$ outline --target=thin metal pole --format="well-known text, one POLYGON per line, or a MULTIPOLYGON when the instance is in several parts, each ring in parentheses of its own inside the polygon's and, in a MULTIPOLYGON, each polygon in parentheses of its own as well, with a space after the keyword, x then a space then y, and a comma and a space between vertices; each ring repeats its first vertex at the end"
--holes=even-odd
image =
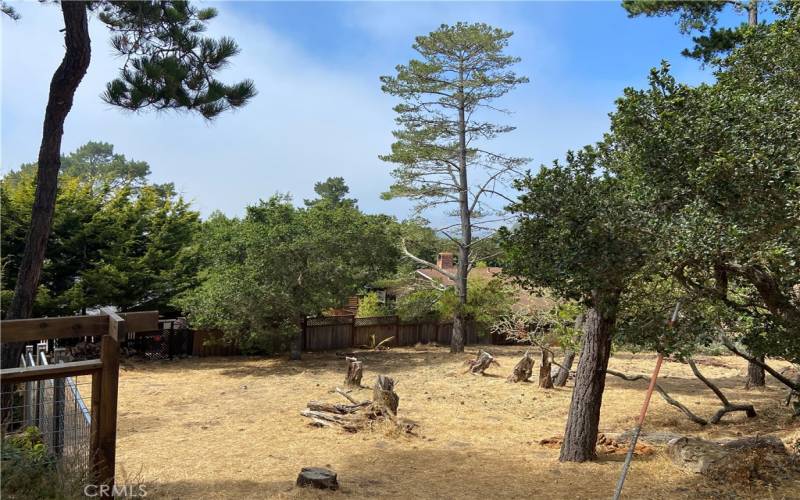
MULTIPOLYGON (((613 500, 619 500, 624 483, 631 464, 635 449, 646 415, 652 395, 656 385, 658 375, 663 362, 663 354, 659 352, 656 362, 639 416, 631 438, 630 444, 614 493, 613 500)), ((676 305, 671 318, 668 324, 668 328, 672 328, 676 320, 680 305, 680 300, 676 305)))

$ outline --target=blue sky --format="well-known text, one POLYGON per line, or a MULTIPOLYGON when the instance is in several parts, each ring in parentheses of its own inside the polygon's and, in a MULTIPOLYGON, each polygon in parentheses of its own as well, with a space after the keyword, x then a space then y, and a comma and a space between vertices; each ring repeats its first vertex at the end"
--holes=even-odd
MULTIPOLYGON (((112 57, 106 29, 95 19, 90 22, 94 56, 65 127, 63 151, 68 152, 89 140, 111 141, 120 153, 150 163, 154 182, 171 182, 206 215, 217 209, 231 215, 241 214, 245 206, 276 192, 290 192, 298 203, 313 195, 313 183, 329 176, 343 176, 363 209, 406 217, 410 204, 403 201, 381 201, 378 195, 391 184, 390 167, 376 156, 388 152, 393 126, 393 98, 381 94, 378 78, 414 55, 411 46, 416 35, 428 33, 442 23, 479 20, 515 32, 508 52, 523 58, 516 71, 532 79, 498 103, 515 113, 497 118, 518 128, 494 144, 495 150, 532 158, 531 168, 563 156, 566 150, 596 141, 608 126, 607 114, 625 86, 643 87, 649 69, 665 59, 671 62, 677 78, 693 84, 709 78, 697 62, 680 57, 680 50, 691 43, 670 18, 629 18, 616 2, 457 3, 275 3, 253 2, 208 2, 220 10, 208 33, 235 37, 243 51, 223 74, 223 79, 254 78, 260 93, 248 107, 209 123, 186 113, 130 113, 111 108, 98 98, 106 82, 115 76, 120 61, 112 57)), ((57 5, 12 1, 23 17, 18 23, 2 18, 2 147, 0 163, 4 172, 36 158, 50 76, 63 55, 62 22, 57 5)))

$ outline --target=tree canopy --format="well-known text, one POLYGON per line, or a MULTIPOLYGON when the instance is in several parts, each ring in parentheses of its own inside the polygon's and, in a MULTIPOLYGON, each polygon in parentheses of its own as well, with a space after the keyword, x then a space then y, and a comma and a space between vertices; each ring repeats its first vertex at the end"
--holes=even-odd
POLYGON ((204 223, 196 241, 200 255, 199 286, 183 295, 178 301, 192 324, 199 327, 221 329, 229 341, 238 341, 246 350, 268 352, 279 351, 297 331, 303 318, 319 314, 328 308, 340 306, 347 298, 375 279, 393 274, 399 258, 396 227, 388 216, 363 214, 353 205, 314 204, 304 208, 296 208, 286 196, 275 196, 249 208, 242 219, 216 214, 204 223))
MULTIPOLYGON (((56 204, 56 211, 49 243, 49 257, 44 266, 35 308, 36 315, 70 315, 98 307, 112 305, 124 310, 149 308, 167 311, 174 295, 191 285, 194 274, 189 246, 199 225, 199 215, 178 195, 170 184, 156 185, 148 182, 149 165, 145 162, 128 160, 124 155, 114 153, 111 144, 90 142, 65 157, 56 204)), ((22 254, 34 196, 36 173, 35 164, 29 164, 4 176, 0 192, 2 215, 3 294, 5 300, 11 295, 22 254)))

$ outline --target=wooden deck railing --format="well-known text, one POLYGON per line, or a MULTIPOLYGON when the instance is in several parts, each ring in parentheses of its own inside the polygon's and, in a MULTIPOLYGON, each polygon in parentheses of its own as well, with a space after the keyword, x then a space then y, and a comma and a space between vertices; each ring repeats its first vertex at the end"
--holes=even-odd
POLYGON ((125 338, 128 330, 152 330, 158 328, 158 312, 154 311, 119 314, 105 309, 103 315, 9 320, 0 322, 0 343, 28 343, 43 340, 79 337, 101 337, 100 359, 7 369, 0 371, 0 384, 16 384, 31 381, 91 375, 91 421, 90 454, 92 472, 98 483, 114 486, 115 464, 120 340, 125 338))

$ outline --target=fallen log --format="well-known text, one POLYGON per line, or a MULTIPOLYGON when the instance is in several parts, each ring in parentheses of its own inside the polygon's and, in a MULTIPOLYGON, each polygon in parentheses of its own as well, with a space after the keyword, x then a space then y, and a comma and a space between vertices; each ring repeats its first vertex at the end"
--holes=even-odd
POLYGON ((681 437, 668 442, 667 455, 674 464, 686 470, 723 481, 748 481, 767 478, 770 472, 783 472, 789 463, 790 458, 784 445, 779 439, 773 436, 754 436, 723 443, 714 442, 692 437, 681 437))
POLYGON ((529 351, 526 351, 522 358, 515 366, 511 375, 506 379, 510 382, 515 383, 528 381, 532 375, 532 371, 534 364, 533 358, 529 351))
POLYGON ((357 401, 345 391, 337 387, 334 392, 347 399, 350 404, 342 404, 314 401, 307 402, 307 408, 301 411, 301 415, 311 419, 311 425, 322 427, 338 426, 349 432, 355 432, 370 426, 374 421, 386 420, 391 422, 404 432, 410 432, 418 425, 414 422, 397 418, 397 410, 399 402, 399 397, 394 391, 395 383, 393 379, 384 375, 378 375, 373 390, 373 400, 357 401))

